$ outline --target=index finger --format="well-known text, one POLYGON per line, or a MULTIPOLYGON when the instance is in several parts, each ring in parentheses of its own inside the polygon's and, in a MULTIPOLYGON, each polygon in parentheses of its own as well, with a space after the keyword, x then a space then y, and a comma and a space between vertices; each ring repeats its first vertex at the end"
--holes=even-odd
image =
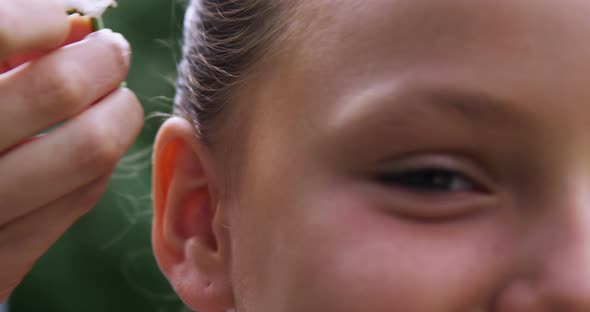
POLYGON ((11 0, 2 2, 0 6, 0 60, 5 60, 7 57, 33 51, 44 51, 54 49, 64 42, 69 32, 69 25, 67 19, 67 15, 62 1, 56 0, 11 0))
MULTIPOLYGON (((64 46, 82 40, 89 34, 96 30, 97 26, 94 19, 88 16, 81 16, 78 14, 73 14, 68 17, 68 19, 70 26, 70 31, 68 36, 64 42, 59 46, 64 46)), ((4 62, 0 62, 0 74, 41 56, 48 52, 30 52, 7 58, 4 62)))

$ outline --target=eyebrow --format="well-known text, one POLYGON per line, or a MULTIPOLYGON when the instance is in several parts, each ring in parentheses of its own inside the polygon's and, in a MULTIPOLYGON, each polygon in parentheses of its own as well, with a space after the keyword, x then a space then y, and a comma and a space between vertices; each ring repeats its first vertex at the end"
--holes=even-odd
POLYGON ((489 125, 499 125, 510 128, 517 128, 530 122, 530 117, 521 110, 517 109, 518 105, 514 102, 504 98, 481 92, 477 92, 469 90, 449 89, 431 89, 417 92, 414 96, 416 96, 418 100, 423 99, 418 105, 424 106, 423 109, 431 109, 442 115, 453 115, 458 118, 473 122, 482 123, 489 125))
POLYGON ((504 98, 480 91, 445 87, 421 87, 419 88, 412 88, 398 92, 394 90, 374 90, 355 96, 351 100, 344 103, 343 111, 337 114, 336 119, 337 128, 361 121, 369 121, 384 125, 392 126, 396 128, 406 125, 410 126, 422 118, 426 121, 431 121, 443 118, 454 121, 488 127, 493 127, 498 130, 515 130, 531 123, 531 116, 523 111, 516 103, 504 98))

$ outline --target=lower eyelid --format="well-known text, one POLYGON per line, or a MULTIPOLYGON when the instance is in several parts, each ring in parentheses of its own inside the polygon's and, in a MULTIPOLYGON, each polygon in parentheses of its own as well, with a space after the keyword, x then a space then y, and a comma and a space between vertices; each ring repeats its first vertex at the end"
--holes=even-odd
POLYGON ((436 218, 451 218, 463 215, 469 215, 484 210, 488 210, 498 206, 500 197, 493 190, 489 189, 478 191, 433 192, 419 192, 395 187, 388 189, 384 189, 384 195, 388 205, 394 210, 399 210, 401 214, 421 216, 436 218))
POLYGON ((424 196, 413 194, 397 194, 396 198, 389 201, 387 209, 400 217, 418 221, 437 221, 446 222, 458 219, 462 219, 469 216, 480 214, 493 209, 493 200, 490 196, 484 195, 461 194, 433 196, 424 196))

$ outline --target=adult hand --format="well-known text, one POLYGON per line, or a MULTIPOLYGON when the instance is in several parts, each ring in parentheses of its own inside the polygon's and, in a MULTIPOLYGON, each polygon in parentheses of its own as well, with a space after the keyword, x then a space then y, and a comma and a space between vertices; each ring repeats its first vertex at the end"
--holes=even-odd
POLYGON ((68 17, 59 0, 4 0, 0 6, 0 303, 4 301, 40 256, 80 217, 93 207, 105 190, 110 176, 118 161, 132 144, 139 133, 143 123, 143 109, 131 90, 119 87, 128 72, 130 51, 127 41, 120 35, 105 30, 93 33, 78 42, 62 46, 81 34, 81 29, 72 17, 68 17), (61 126, 46 135, 34 136, 38 132, 64 121, 61 126))

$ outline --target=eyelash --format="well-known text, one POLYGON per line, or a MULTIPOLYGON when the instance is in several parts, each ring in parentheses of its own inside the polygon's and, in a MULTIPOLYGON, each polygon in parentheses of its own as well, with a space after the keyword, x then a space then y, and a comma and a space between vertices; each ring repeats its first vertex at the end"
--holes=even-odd
POLYGON ((378 176, 377 180, 384 185, 397 187, 417 193, 435 194, 469 192, 483 192, 482 187, 475 181, 459 171, 445 168, 427 167, 425 168, 415 169, 392 173, 386 173, 378 176))

